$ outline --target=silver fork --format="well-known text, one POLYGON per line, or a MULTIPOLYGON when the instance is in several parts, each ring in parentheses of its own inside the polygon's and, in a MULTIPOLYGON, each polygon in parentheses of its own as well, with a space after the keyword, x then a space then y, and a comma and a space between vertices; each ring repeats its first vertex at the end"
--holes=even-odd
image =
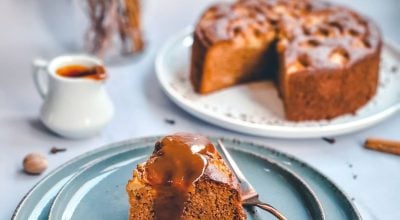
POLYGON ((229 166, 231 167, 238 180, 240 184, 241 190, 242 204, 245 206, 255 206, 260 208, 268 212, 280 220, 286 220, 286 217, 282 214, 276 209, 270 205, 259 200, 259 195, 254 188, 245 177, 234 160, 233 159, 230 154, 225 147, 220 138, 217 142, 221 149, 223 154, 227 161, 229 166))

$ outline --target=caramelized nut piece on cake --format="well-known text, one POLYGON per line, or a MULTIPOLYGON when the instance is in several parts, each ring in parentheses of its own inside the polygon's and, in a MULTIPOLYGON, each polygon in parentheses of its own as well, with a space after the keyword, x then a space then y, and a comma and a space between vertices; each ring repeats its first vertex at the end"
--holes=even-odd
POLYGON ((311 61, 309 56, 306 54, 301 54, 295 62, 291 64, 287 67, 287 71, 289 74, 304 70, 305 69, 309 66, 311 65, 311 61))
POLYGON ((304 23, 309 27, 311 27, 321 23, 323 18, 322 16, 318 16, 314 15, 315 16, 309 16, 304 19, 305 22, 304 23))
POLYGON ((331 37, 333 34, 332 30, 325 27, 320 27, 322 28, 319 28, 316 34, 318 36, 323 38, 327 37, 331 37))
POLYGON ((354 37, 356 37, 360 35, 360 34, 357 30, 353 29, 351 29, 347 31, 348 34, 354 37))
POLYGON ((355 39, 352 43, 352 46, 355 48, 369 48, 371 47, 370 43, 366 40, 359 39, 355 39))
POLYGON ((286 7, 283 5, 279 5, 274 8, 274 12, 278 13, 276 14, 280 14, 282 15, 287 14, 287 9, 288 11, 287 7, 286 7))
POLYGON ((314 39, 310 39, 308 40, 300 43, 300 45, 301 47, 310 48, 316 47, 320 45, 320 42, 318 40, 314 39))
POLYGON ((298 61, 295 62, 291 64, 287 67, 287 73, 289 74, 298 72, 305 69, 305 67, 298 61))
POLYGON ((282 40, 278 42, 277 47, 277 52, 279 53, 283 53, 286 49, 288 46, 288 40, 286 39, 282 39, 282 40))
POLYGON ((350 57, 349 58, 349 53, 344 49, 343 48, 339 48, 334 50, 333 51, 330 55, 329 57, 330 61, 334 63, 342 66, 346 64, 348 61, 350 57))
POLYGON ((338 30, 339 30, 340 33, 342 33, 344 28, 343 28, 342 24, 337 21, 333 21, 328 23, 329 26, 338 30))
POLYGON ((301 65, 301 63, 297 61, 295 63, 288 65, 286 73, 287 72, 289 74, 297 72, 305 68, 301 65))

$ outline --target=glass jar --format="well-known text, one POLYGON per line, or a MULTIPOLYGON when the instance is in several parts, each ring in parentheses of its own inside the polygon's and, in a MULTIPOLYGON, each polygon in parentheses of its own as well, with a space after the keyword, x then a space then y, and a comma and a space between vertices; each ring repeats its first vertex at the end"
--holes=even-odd
POLYGON ((141 53, 144 48, 144 43, 142 33, 140 0, 80 0, 79 4, 86 16, 88 25, 85 31, 84 38, 84 50, 108 61, 117 60, 124 57, 129 57, 141 53))
POLYGON ((57 54, 62 53, 86 53, 91 54, 103 59, 106 63, 113 64, 129 61, 144 50, 144 42, 142 34, 141 7, 140 0, 78 0, 66 1, 44 0, 38 2, 39 10, 41 10, 42 22, 44 28, 54 41, 52 42, 43 42, 42 48, 50 47, 52 51, 57 51, 57 54))

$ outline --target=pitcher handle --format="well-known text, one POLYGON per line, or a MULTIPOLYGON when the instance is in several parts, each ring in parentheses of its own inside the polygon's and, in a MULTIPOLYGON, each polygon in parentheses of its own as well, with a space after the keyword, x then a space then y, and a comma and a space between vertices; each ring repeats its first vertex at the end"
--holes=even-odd
POLYGON ((46 73, 46 69, 48 65, 48 63, 46 60, 40 59, 35 59, 33 62, 33 78, 35 85, 36 88, 38 92, 43 99, 47 96, 48 88, 46 79, 43 76, 45 75, 42 73, 46 73))

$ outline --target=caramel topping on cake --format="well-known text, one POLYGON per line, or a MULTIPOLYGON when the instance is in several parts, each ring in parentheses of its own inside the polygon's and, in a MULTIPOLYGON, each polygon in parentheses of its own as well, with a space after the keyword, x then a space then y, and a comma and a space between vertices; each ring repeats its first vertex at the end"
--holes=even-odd
POLYGON ((215 153, 215 148, 207 138, 190 134, 174 134, 176 135, 167 136, 157 143, 154 151, 148 162, 146 163, 144 176, 146 181, 156 189, 156 197, 154 205, 155 215, 155 219, 179 219, 183 211, 185 201, 187 200, 188 194, 194 184, 203 174, 207 165, 206 155, 215 153))

